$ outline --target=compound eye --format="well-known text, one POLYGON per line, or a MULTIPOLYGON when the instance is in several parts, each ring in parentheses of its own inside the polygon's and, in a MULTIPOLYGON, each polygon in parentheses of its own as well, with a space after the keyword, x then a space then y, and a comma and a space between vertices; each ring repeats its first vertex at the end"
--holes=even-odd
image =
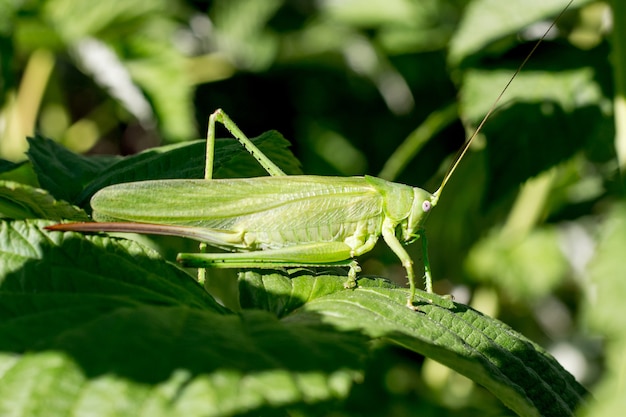
POLYGON ((432 206, 431 202, 427 200, 425 200, 422 204, 422 210, 425 212, 429 212, 431 210, 432 206))

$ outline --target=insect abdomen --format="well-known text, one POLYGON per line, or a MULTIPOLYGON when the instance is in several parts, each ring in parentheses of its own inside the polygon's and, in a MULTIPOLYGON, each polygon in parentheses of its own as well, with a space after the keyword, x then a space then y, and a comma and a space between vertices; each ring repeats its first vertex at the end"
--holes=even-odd
POLYGON ((244 240, 252 247, 260 249, 273 249, 309 243, 328 242, 344 242, 359 254, 364 245, 373 246, 381 232, 382 222, 382 216, 376 216, 356 222, 344 223, 329 223, 318 225, 314 227, 296 228, 281 227, 271 230, 252 230, 245 233, 244 240))

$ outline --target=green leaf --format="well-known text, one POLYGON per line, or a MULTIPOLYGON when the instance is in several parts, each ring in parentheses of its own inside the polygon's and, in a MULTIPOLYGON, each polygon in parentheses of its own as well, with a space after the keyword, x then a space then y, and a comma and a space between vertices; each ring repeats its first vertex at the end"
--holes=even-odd
POLYGON ((43 413, 47 416, 100 415, 227 416, 267 409, 330 403, 346 397, 359 375, 367 345, 367 338, 357 333, 337 332, 329 326, 318 323, 279 322, 275 316, 265 312, 249 311, 236 315, 219 306, 191 277, 153 252, 129 241, 96 236, 41 231, 42 222, 2 222, 0 228, 0 367, 0 415, 16 416, 43 413))
MULTIPOLYGON (((359 336, 337 333, 298 324, 282 324, 267 313, 255 312, 224 316, 182 307, 143 306, 130 308, 119 308, 103 314, 84 324, 67 326, 53 341, 16 359, 7 355, 0 356, 0 367, 5 370, 0 385, 0 412, 4 415, 23 415, 30 410, 46 408, 46 416, 89 415, 126 416, 130 415, 195 416, 230 416, 267 408, 280 409, 288 406, 329 402, 346 396, 357 374, 352 368, 359 363, 360 350, 366 347, 359 336)), ((2 337, 9 335, 1 330, 2 337)))
MULTIPOLYGON (((448 57, 448 61, 451 66, 460 66, 463 60, 476 53, 480 53, 491 44, 504 37, 515 33, 543 19, 552 19, 562 11, 566 3, 562 0, 516 0, 504 2, 497 0, 476 0, 469 3, 458 29, 451 40, 448 57)), ((580 7, 590 0, 576 0, 572 7, 580 7)))
POLYGON ((213 41, 220 53, 224 54, 241 69, 251 71, 262 71, 267 69, 275 59, 279 49, 279 39, 276 33, 268 29, 268 23, 283 2, 282 0, 266 0, 262 2, 251 0, 217 0, 211 9, 211 20, 214 25, 214 37, 213 41))
MULTIPOLYGON (((340 274, 317 274, 312 276, 310 270, 300 269, 291 272, 287 279, 284 275, 278 274, 259 273, 252 271, 246 271, 239 274, 240 303, 242 308, 260 308, 282 317, 301 307, 306 303, 317 298, 343 290, 347 277, 340 274)), ((362 286, 367 281, 369 286, 378 286, 390 288, 397 288, 393 284, 382 278, 371 281, 362 277, 359 282, 362 286)))
MULTIPOLYGON (((175 265, 165 261, 155 252, 132 241, 70 232, 46 232, 41 228, 54 223, 40 221, 10 222, 2 221, 0 232, 0 274, 0 287, 2 291, 23 292, 33 292, 33 296, 54 302, 49 293, 76 297, 73 292, 89 290, 89 297, 112 297, 126 305, 141 300, 162 305, 178 305, 182 302, 189 306, 208 308, 221 313, 224 309, 206 294, 190 275, 175 265)), ((18 311, 27 311, 32 305, 16 303, 14 307, 18 311)), ((81 302, 80 296, 75 302, 81 302)))
POLYGON ((68 1, 64 0, 50 0, 43 9, 44 18, 66 43, 73 46, 94 38, 103 41, 111 52, 109 59, 103 58, 102 54, 98 57, 100 67, 107 66, 121 76, 110 78, 102 77, 93 67, 84 65, 85 54, 80 49, 72 55, 79 61, 78 66, 93 77, 94 81, 120 102, 144 124, 152 124, 155 112, 164 137, 169 140, 184 140, 195 134, 192 105, 192 85, 186 70, 186 59, 178 48, 173 44, 172 39, 181 28, 180 23, 173 18, 178 13, 176 3, 157 0, 146 3, 139 0, 112 0, 95 5, 87 0, 68 1))
MULTIPOLYGON (((95 192, 104 187, 112 184, 145 180, 189 178, 203 178, 204 174, 206 146, 206 139, 192 142, 164 146, 147 150, 136 155, 125 158, 109 168, 87 186, 78 198, 76 202, 83 206, 95 192)), ((235 139, 217 139, 215 145, 214 178, 252 177, 266 175, 265 171, 243 147, 235 139)), ((299 173, 300 169, 299 163, 288 148, 290 144, 277 132, 271 130, 252 140, 269 158, 290 174, 299 173)))
POLYGON ((623 296, 626 292, 626 270, 624 269, 623 256, 626 251, 626 205, 620 201, 608 214, 602 225, 597 251, 589 266, 589 273, 594 287, 595 296, 587 300, 587 319, 593 328, 613 337, 624 337, 624 330, 626 326, 626 306, 623 301, 623 296), (624 310, 624 314, 619 313, 624 310))
POLYGON ((466 261, 467 269, 477 280, 489 283, 507 294, 511 299, 530 301, 549 294, 562 280, 569 268, 567 261, 560 247, 557 232, 554 228, 545 227, 541 229, 534 229, 529 235, 522 238, 506 236, 496 232, 490 234, 473 247, 466 261))
POLYGON ((0 159, 0 174, 3 174, 10 171, 17 169, 21 166, 26 163, 25 161, 18 163, 17 163, 2 159, 0 159))
POLYGON ((116 27, 120 30, 116 36, 123 36, 123 29, 135 28, 148 17, 165 11, 166 2, 162 0, 157 0, 149 2, 144 2, 140 0, 111 0, 104 3, 95 4, 87 0, 51 0, 46 2, 42 11, 45 18, 67 42, 71 43, 88 36, 101 35, 111 28, 116 27))
POLYGON ((38 218, 54 220, 61 220, 88 221, 89 217, 84 211, 64 201, 55 200, 47 191, 18 183, 9 181, 0 180, 0 218, 20 219, 33 218, 38 218))
MULTIPOLYGON (((322 404, 346 398, 359 376, 371 339, 383 339, 441 362, 490 389, 501 401, 521 415, 570 415, 586 392, 543 350, 505 325, 460 304, 421 293, 418 313, 405 308, 407 290, 394 288, 384 280, 360 279, 358 290, 343 290, 344 276, 308 277, 304 274, 292 279, 281 275, 261 277, 246 276, 240 286, 262 284, 266 299, 278 292, 277 299, 266 304, 274 307, 283 304, 281 321, 274 314, 248 310, 236 316, 215 303, 187 274, 134 242, 74 233, 43 233, 42 222, 3 222, 0 231, 0 356, 0 413, 21 413, 46 407, 47 415, 66 415, 71 408, 79 416, 94 408, 109 415, 208 415, 223 416, 269 408, 274 410, 306 404, 322 404)), ((260 289, 251 288, 250 307, 263 299, 260 289)))
MULTIPOLYGON (((583 58, 583 53, 574 49, 549 51, 549 46, 545 44, 541 54, 537 54, 534 58, 516 78, 507 91, 501 106, 481 131, 488 138, 487 162, 490 173, 487 186, 489 200, 514 190, 526 180, 570 158, 577 153, 600 142, 609 143, 613 138, 611 121, 601 109, 610 108, 610 98, 606 96, 604 83, 609 79, 606 63, 599 51, 596 59, 597 67, 577 67, 575 62, 583 58)), ((463 117, 476 126, 489 109, 495 99, 494 86, 503 86, 508 82, 518 63, 512 61, 509 67, 474 69, 466 71, 461 93, 461 106, 463 117)))
MULTIPOLYGON (((294 280, 278 275, 253 279, 247 273, 242 285, 257 285, 262 282, 266 292, 284 297, 285 289, 292 285, 292 294, 304 294, 307 302, 283 318, 283 322, 319 322, 332 325, 344 331, 356 331, 376 339, 381 338, 427 356, 455 370, 487 388, 506 405, 521 416, 573 416, 576 408, 584 401, 585 389, 546 352, 536 344, 497 320, 483 315, 467 306, 450 302, 435 295, 419 292, 418 313, 406 308, 407 290, 381 285, 381 281, 359 280, 359 288, 354 290, 318 291, 319 278, 308 277, 310 283, 305 283, 305 276, 294 280)), ((261 308, 266 306, 262 296, 258 298, 261 308)), ((336 277, 339 283, 346 277, 336 277)))
POLYGON ((409 0, 368 0, 364 1, 358 0, 349 0, 338 3, 328 3, 322 4, 325 13, 329 17, 342 23, 358 27, 363 27, 368 28, 389 25, 410 24, 415 17, 422 17, 419 12, 426 13, 426 8, 421 8, 409 0))
POLYGON ((32 164, 41 186, 58 199, 74 202, 84 186, 104 172, 119 158, 115 157, 86 157, 78 155, 68 150, 52 140, 38 136, 28 138, 29 146, 27 155, 32 164))
POLYGON ((193 118, 193 91, 186 66, 187 62, 185 58, 177 48, 170 42, 178 29, 178 23, 162 19, 152 19, 140 30, 135 31, 133 35, 126 40, 124 49, 124 63, 131 77, 148 97, 156 115, 160 122, 160 128, 166 140, 171 141, 183 141, 195 136, 196 131, 193 118))
POLYGON ((584 318, 593 331, 604 336, 607 347, 605 359, 606 374, 594 391, 595 401, 587 406, 581 415, 592 417, 605 417, 619 415, 626 406, 626 398, 624 394, 623 373, 626 368, 626 360, 624 353, 626 346, 626 306, 623 301, 626 290, 626 271, 624 267, 623 257, 626 252, 626 204, 622 201, 613 207, 603 222, 596 252, 588 268, 591 282, 586 283, 586 298, 583 307, 584 318))
POLYGON ((18 163, 2 160, 2 167, 0 170, 0 180, 12 181, 35 187, 39 187, 39 183, 32 164, 25 160, 18 163))
MULTIPOLYGON (((215 178, 248 178, 260 176, 267 176, 268 174, 258 163, 239 143, 232 139, 224 139, 219 146, 216 140, 214 175, 215 178)), ((260 135, 252 140, 255 144, 270 160, 276 164, 288 175, 295 175, 302 174, 301 165, 299 161, 290 150, 291 144, 288 140, 283 137, 281 133, 271 130, 260 135)))
MULTIPOLYGON (((515 190, 525 181, 583 151, 612 147, 613 129, 610 117, 612 80, 610 64, 606 58, 608 52, 606 44, 589 51, 567 45, 556 27, 533 54, 509 86, 508 83, 538 38, 564 6, 564 2, 559 0, 541 0, 501 2, 494 0, 477 0, 469 3, 460 27, 451 42, 448 59, 449 64, 457 70, 460 82, 460 116, 468 125, 468 135, 472 134, 483 118, 490 110, 500 91, 508 84, 507 90, 482 131, 488 142, 486 149, 489 170, 486 201, 490 204, 515 190), (526 45, 519 46, 519 36, 528 41, 526 45)), ((580 7, 588 2, 584 0, 574 2, 572 8, 580 7)))

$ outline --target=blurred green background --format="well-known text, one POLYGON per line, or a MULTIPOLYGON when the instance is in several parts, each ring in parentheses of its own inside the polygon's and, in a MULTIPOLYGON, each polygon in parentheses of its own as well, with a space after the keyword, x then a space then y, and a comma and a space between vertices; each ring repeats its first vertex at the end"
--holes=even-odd
MULTIPOLYGON (((209 113, 222 107, 250 137, 275 128, 290 140, 306 174, 373 175, 435 191, 459 148, 487 112, 513 73, 567 2, 563 0, 227 0, 208 1, 160 0, 0 0, 0 158, 23 161, 27 136, 37 132, 54 139, 76 152, 130 154, 161 144, 204 137, 209 113)), ((576 0, 521 72, 448 185, 427 226, 436 292, 454 294, 456 299, 502 320, 544 346, 600 400, 581 415, 616 415, 626 408, 626 390, 618 376, 626 370, 626 314, 622 298, 626 296, 626 218, 621 171, 626 165, 624 90, 626 86, 626 12, 624 3, 576 0)), ((353 405, 358 410, 358 398, 380 397, 377 409, 369 401, 363 415, 501 415, 507 411, 480 388, 434 363, 408 358, 386 349, 372 374, 379 378, 365 382, 353 405)), ((404 284, 404 271, 390 250, 382 245, 361 259, 366 274, 377 274, 404 284)), ((419 244, 410 251, 419 268, 419 244)))

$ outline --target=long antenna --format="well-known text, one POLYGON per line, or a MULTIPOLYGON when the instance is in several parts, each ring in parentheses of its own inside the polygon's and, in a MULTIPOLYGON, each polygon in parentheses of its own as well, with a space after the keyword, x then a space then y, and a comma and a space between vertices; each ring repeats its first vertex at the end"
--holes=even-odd
POLYGON ((466 142, 445 175, 440 186, 433 194, 432 204, 436 204, 441 192, 456 169, 472 143, 494 111, 507 90, 513 81, 521 71, 535 51, 545 39, 549 33, 570 6, 574 0, 570 0, 566 6, 553 21, 549 27, 541 37, 535 44, 530 52, 518 67, 511 77, 477 127, 474 132, 466 142))

